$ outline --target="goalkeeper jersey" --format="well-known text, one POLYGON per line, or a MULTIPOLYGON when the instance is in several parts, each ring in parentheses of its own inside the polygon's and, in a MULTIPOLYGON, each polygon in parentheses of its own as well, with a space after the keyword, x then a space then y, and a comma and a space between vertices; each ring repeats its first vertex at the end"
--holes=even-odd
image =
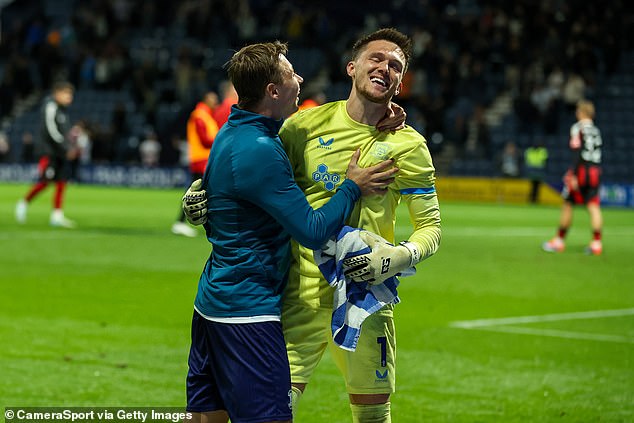
POLYGON ((360 195, 359 187, 349 179, 344 182, 332 200, 318 210, 313 210, 294 180, 289 161, 277 134, 282 122, 254 113, 242 110, 234 106, 227 124, 220 130, 212 147, 203 181, 208 198, 208 220, 205 226, 207 237, 214 247, 200 277, 195 304, 196 310, 210 320, 232 323, 278 320, 281 313, 281 294, 286 284, 290 259, 290 236, 311 248, 318 248, 341 227, 360 195))
MULTIPOLYGON (((435 188, 435 171, 425 138, 410 127, 392 133, 380 132, 374 127, 354 121, 346 112, 346 101, 339 101, 298 112, 286 121, 280 132, 280 136, 291 162, 297 183, 305 193, 309 203, 314 207, 319 207, 329 199, 344 179, 346 170, 353 152, 357 149, 362 150, 358 165, 367 167, 392 157, 399 170, 386 195, 365 196, 360 199, 346 223, 351 226, 365 229, 378 234, 390 242, 395 242, 394 230, 397 206, 403 199, 407 204, 414 229, 408 240, 419 245, 424 259, 434 253, 440 243, 440 216, 435 188)), ((313 259, 313 251, 292 242, 292 261, 288 286, 285 292, 285 301, 317 307, 332 307, 332 290, 323 278, 313 259)))

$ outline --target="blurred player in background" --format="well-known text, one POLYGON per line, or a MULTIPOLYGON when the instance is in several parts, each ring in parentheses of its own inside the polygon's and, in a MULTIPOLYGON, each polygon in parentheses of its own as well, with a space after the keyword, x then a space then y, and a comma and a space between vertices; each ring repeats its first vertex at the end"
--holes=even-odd
POLYGON ((293 171, 277 134, 284 119, 296 111, 300 86, 303 81, 286 58, 287 45, 277 42, 245 46, 232 57, 226 69, 239 95, 239 104, 233 107, 227 123, 219 132, 202 181, 209 200, 209 214, 205 227, 208 239, 213 248, 199 281, 192 322, 192 339, 187 380, 187 410, 194 413, 193 421, 216 422, 274 422, 291 421, 290 378, 288 361, 281 324, 281 294, 287 282, 290 258, 290 236, 311 248, 318 248, 341 227, 361 195, 384 193, 396 170, 392 160, 385 160, 377 165, 363 169, 357 166, 358 151, 349 162, 346 176, 330 200, 319 209, 313 209, 293 179, 293 171))
MULTIPOLYGON (((210 150, 219 128, 219 126, 213 116, 214 108, 218 106, 218 97, 215 92, 211 91, 205 93, 201 101, 197 103, 188 120, 187 125, 187 139, 189 170, 192 182, 202 178, 208 158, 210 150)), ((185 215, 181 208, 178 220, 172 225, 171 230, 173 234, 195 237, 197 233, 196 229, 192 227, 186 222, 185 215)))
POLYGON ((213 111, 213 116, 216 121, 219 128, 223 126, 227 122, 232 106, 238 102, 238 96, 234 86, 231 81, 225 80, 220 83, 219 88, 221 98, 221 102, 213 111))
POLYGON ((74 86, 67 82, 56 82, 53 87, 51 95, 44 99, 41 111, 41 133, 35 148, 39 158, 38 168, 39 178, 26 195, 16 206, 15 215, 17 221, 22 224, 26 223, 29 203, 45 189, 50 182, 54 181, 56 187, 53 199, 53 209, 50 216, 50 225, 55 227, 72 228, 76 227, 76 223, 66 218, 63 212, 64 197, 67 181, 70 175, 70 162, 76 159, 79 153, 78 149, 72 146, 69 137, 71 125, 67 110, 73 101, 74 95, 74 86))
POLYGON ((565 238, 572 224, 573 212, 573 206, 585 204, 590 216, 590 222, 593 235, 592 239, 585 252, 592 255, 600 255, 602 251, 602 227, 603 223, 600 205, 599 189, 600 185, 602 140, 599 129, 594 125, 595 108, 593 103, 587 100, 582 100, 577 103, 576 112, 577 122, 571 127, 569 145, 574 157, 574 163, 564 176, 564 188, 562 194, 564 201, 562 206, 558 231, 556 236, 542 246, 546 252, 562 252, 565 248, 565 238))
POLYGON ((548 158, 548 151, 541 140, 533 141, 533 144, 525 150, 524 155, 525 172, 531 183, 531 187, 529 197, 529 202, 536 205, 539 201, 540 188, 545 178, 546 172, 546 165, 548 158))
MULTIPOLYGON (((297 181, 313 207, 319 207, 335 193, 336 182, 345 174, 346 159, 357 149, 362 149, 360 162, 367 166, 392 157, 400 170, 386 195, 362 198, 346 224, 365 229, 393 242, 397 205, 402 201, 406 203, 414 230, 407 242, 391 247, 383 244, 377 249, 386 255, 378 258, 374 250, 368 254, 365 267, 349 269, 355 274, 352 280, 379 283, 435 253, 440 243, 440 214, 435 188, 435 172, 425 139, 410 127, 394 132, 381 132, 385 127, 383 118, 391 113, 389 109, 393 96, 397 95, 411 56, 411 39, 394 29, 381 29, 359 40, 353 47, 352 59, 346 67, 353 84, 348 100, 329 103, 297 113, 286 121, 280 133, 297 181)), ((347 351, 333 345, 330 323, 333 305, 333 292, 314 262, 312 250, 293 242, 289 283, 284 293, 282 319, 291 370, 294 409, 324 352, 328 347, 345 379, 354 423, 391 422, 390 395, 395 391, 395 364, 396 344, 393 307, 388 306, 365 319, 356 351, 347 351)), ((371 242, 373 249, 379 245, 371 242)))

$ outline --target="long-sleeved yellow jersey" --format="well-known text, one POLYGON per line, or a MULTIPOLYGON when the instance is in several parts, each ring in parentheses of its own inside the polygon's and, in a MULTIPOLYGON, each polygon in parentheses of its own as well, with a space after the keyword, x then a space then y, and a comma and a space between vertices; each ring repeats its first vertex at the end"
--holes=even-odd
MULTIPOLYGON (((423 259, 435 253, 439 245, 441 236, 439 208, 435 188, 435 171, 425 138, 409 126, 394 133, 379 132, 375 127, 359 123, 350 118, 346 110, 346 101, 338 101, 302 111, 289 118, 282 127, 280 135, 293 168, 295 178, 313 208, 321 207, 334 194, 337 186, 343 182, 350 159, 356 149, 362 150, 358 166, 367 167, 393 157, 399 170, 386 195, 365 196, 359 200, 348 221, 348 225, 369 230, 394 243, 394 232, 397 206, 403 200, 407 205, 414 230, 408 240, 418 245, 423 259)), ((313 252, 293 241, 292 250, 293 258, 284 300, 290 303, 319 307, 332 308, 332 289, 323 278, 313 259, 313 252)))

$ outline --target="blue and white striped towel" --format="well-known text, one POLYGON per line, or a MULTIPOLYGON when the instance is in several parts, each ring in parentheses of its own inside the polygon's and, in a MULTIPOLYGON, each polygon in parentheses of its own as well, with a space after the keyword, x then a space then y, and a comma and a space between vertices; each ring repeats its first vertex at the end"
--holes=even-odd
MULTIPOLYGON (((355 351, 361 331, 361 325, 366 318, 388 304, 397 304, 400 300, 397 293, 398 279, 394 277, 387 279, 383 284, 371 285, 365 282, 357 283, 345 278, 342 261, 346 258, 367 253, 372 251, 359 236, 361 229, 344 226, 337 235, 333 237, 319 250, 314 251, 315 261, 326 280, 335 290, 331 326, 334 343, 343 349, 351 351, 355 351)), ((409 276, 415 274, 415 268, 413 267, 403 272, 398 276, 409 276)))

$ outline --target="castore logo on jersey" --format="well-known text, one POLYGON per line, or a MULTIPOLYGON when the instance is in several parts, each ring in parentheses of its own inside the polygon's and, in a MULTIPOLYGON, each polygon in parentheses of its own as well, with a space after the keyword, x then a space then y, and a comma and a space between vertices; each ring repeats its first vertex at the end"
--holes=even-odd
POLYGON ((318 138, 319 144, 319 148, 322 148, 330 150, 332 145, 334 141, 334 138, 331 138, 326 141, 321 137, 318 138))

